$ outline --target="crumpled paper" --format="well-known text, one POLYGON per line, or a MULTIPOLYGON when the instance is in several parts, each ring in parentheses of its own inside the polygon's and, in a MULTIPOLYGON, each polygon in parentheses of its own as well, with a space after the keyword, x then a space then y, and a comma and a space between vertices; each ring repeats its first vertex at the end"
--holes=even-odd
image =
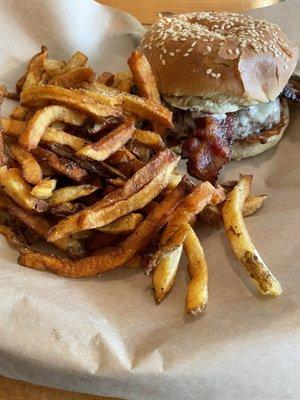
MULTIPOLYGON (((185 315, 184 306, 187 283, 184 261, 179 272, 174 289, 160 306, 154 305, 150 280, 139 270, 120 269, 98 278, 80 279, 68 279, 20 267, 16 263, 17 254, 0 237, 0 374, 41 384, 83 392, 139 400, 175 400, 179 399, 206 400, 266 400, 295 400, 300 398, 299 373, 299 293, 300 165, 299 106, 292 106, 290 126, 279 146, 259 156, 238 163, 233 162, 224 170, 223 179, 236 179, 239 172, 254 174, 253 193, 271 195, 264 207, 254 216, 247 218, 247 225, 257 247, 273 272, 280 280, 285 293, 279 298, 268 298, 258 294, 241 267, 233 257, 224 233, 204 226, 198 226, 198 233, 204 247, 209 267, 209 303, 205 316, 194 319, 185 315)), ((11 88, 24 69, 27 60, 44 44, 48 46, 51 56, 67 58, 74 50, 81 50, 89 56, 91 64, 99 71, 124 69, 129 54, 137 43, 143 28, 133 17, 100 5, 90 0, 9 0, 1 0, 0 79, 11 88)), ((282 5, 288 30, 290 22, 297 28, 300 22, 297 0, 282 5)))

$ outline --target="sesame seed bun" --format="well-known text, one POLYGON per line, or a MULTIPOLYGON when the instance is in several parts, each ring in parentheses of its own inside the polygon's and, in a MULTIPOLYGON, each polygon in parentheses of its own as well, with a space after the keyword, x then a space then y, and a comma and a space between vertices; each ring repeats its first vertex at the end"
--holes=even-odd
POLYGON ((262 132, 260 135, 255 134, 248 137, 242 140, 238 140, 234 142, 231 148, 232 155, 231 158, 238 161, 244 158, 255 156, 270 149, 276 145, 281 139, 288 125, 289 121, 289 109, 286 100, 282 98, 281 103, 281 121, 270 129, 262 132))
POLYGON ((182 14, 169 17, 162 17, 151 27, 142 40, 140 48, 147 57, 157 81, 159 90, 162 95, 175 96, 197 96, 217 102, 221 99, 229 104, 234 104, 240 107, 274 100, 281 92, 295 68, 298 54, 297 48, 285 35, 277 25, 264 21, 256 21, 252 17, 229 13, 200 12, 198 13, 182 14))

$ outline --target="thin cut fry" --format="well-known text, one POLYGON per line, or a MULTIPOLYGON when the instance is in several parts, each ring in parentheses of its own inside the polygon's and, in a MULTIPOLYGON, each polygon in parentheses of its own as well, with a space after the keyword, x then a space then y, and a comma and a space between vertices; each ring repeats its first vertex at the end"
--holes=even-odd
POLYGON ((31 195, 31 188, 29 184, 25 181, 19 169, 15 168, 8 169, 5 167, 1 167, 0 172, 0 183, 3 187, 4 191, 17 203, 23 207, 30 210, 35 210, 39 212, 44 212, 47 208, 47 203, 40 199, 38 199, 31 195))
POLYGON ((114 88, 107 87, 96 82, 85 86, 86 90, 84 92, 92 98, 107 105, 114 106, 121 106, 126 111, 132 113, 141 117, 160 124, 169 128, 173 128, 172 119, 172 114, 166 107, 151 100, 145 99, 128 93, 122 92, 114 88))
MULTIPOLYGON (((48 53, 48 51, 47 47, 43 46, 41 48, 41 52, 32 57, 32 58, 28 65, 24 82, 22 86, 21 91, 25 90, 38 84, 42 77, 43 71, 44 73, 43 67, 44 61, 47 57, 48 53)), ((19 87, 16 89, 20 89, 19 87)))
POLYGON ((10 118, 21 121, 26 121, 28 116, 30 112, 28 109, 20 105, 17 105, 12 111, 9 116, 10 116, 10 118))
POLYGON ((41 86, 32 87, 26 90, 22 91, 21 98, 21 105, 36 107, 42 107, 52 102, 54 102, 60 105, 64 105, 82 113, 83 114, 95 119, 111 116, 120 117, 122 114, 120 109, 118 108, 103 104, 93 98, 84 91, 67 89, 51 85, 47 85, 41 86))
POLYGON ((144 145, 153 149, 160 149, 165 146, 160 135, 156 133, 151 131, 147 131, 139 129, 135 129, 133 136, 134 141, 144 145))
POLYGON ((128 234, 133 232, 141 222, 143 218, 142 214, 136 213, 132 213, 120 218, 113 222, 107 225, 97 229, 98 231, 111 234, 113 235, 128 234))
POLYGON ((55 190, 52 195, 48 202, 50 208, 65 202, 69 202, 77 199, 81 197, 89 195, 94 192, 98 189, 98 187, 93 185, 83 184, 85 185, 68 186, 55 190))
POLYGON ((10 246, 11 247, 16 249, 20 252, 26 251, 26 246, 24 242, 19 238, 13 228, 7 226, 2 224, 0 224, 0 234, 1 234, 5 237, 7 242, 10 246))
POLYGON ((71 232, 76 232, 88 229, 98 228, 108 224, 123 216, 143 207, 159 194, 162 189, 167 185, 171 175, 179 160, 174 154, 166 150, 162 155, 162 153, 150 162, 134 176, 126 182, 124 186, 114 191, 92 206, 59 222, 49 233, 48 240, 53 241, 71 232))
POLYGON ((186 312, 193 314, 202 313, 206 307, 208 299, 208 274, 207 265, 203 249, 197 236, 190 225, 184 242, 184 248, 188 261, 188 272, 190 280, 188 285, 186 301, 186 312))
POLYGON ((85 277, 97 275, 111 270, 121 266, 130 260, 144 248, 156 232, 164 225, 176 206, 189 191, 191 187, 183 182, 166 198, 141 222, 133 233, 116 247, 106 248, 97 255, 86 257, 80 260, 72 261, 36 252, 30 251, 25 254, 21 254, 18 261, 21 265, 36 269, 45 268, 59 275, 71 277, 85 277))
POLYGON ((56 179, 44 179, 39 182, 39 183, 35 185, 31 191, 31 193, 34 197, 42 199, 47 199, 52 196, 53 190, 55 189, 57 181, 56 179))
POLYGON ((127 142, 131 139, 134 132, 135 124, 135 119, 131 117, 127 117, 123 123, 118 127, 100 139, 96 142, 88 145, 77 151, 76 155, 82 157, 88 157, 100 161, 104 161, 111 155, 121 148, 127 142))
POLYGON ((249 196, 245 201, 242 212, 244 218, 245 217, 252 215, 262 206, 264 202, 268 197, 267 195, 260 195, 256 196, 249 196))
POLYGON ((40 160, 47 163, 53 169, 63 175, 77 182, 82 182, 87 175, 87 171, 79 166, 74 162, 66 158, 57 156, 54 152, 50 151, 50 150, 39 147, 32 151, 35 156, 40 160))
POLYGON ((15 144, 10 144, 9 147, 12 154, 16 159, 20 165, 22 170, 22 174, 25 180, 33 185, 37 184, 41 181, 43 177, 43 173, 41 168, 39 164, 35 159, 31 153, 26 150, 15 144))
POLYGON ((78 68, 71 69, 63 73, 53 77, 48 83, 49 84, 58 86, 66 88, 75 88, 80 86, 84 83, 92 83, 95 79, 95 73, 93 69, 89 67, 76 67, 78 68))
POLYGON ((160 104, 160 95, 157 86, 155 78, 151 69, 151 67, 145 55, 136 50, 134 50, 131 56, 128 60, 128 64, 133 76, 135 84, 137 85, 139 92, 141 96, 156 102, 160 104))
POLYGON ((153 273, 152 282, 154 293, 156 303, 159 304, 170 291, 174 284, 178 267, 182 253, 183 246, 181 245, 176 248, 165 257, 160 259, 157 264, 157 266, 153 273))
POLYGON ((36 112, 33 116, 28 122, 25 129, 19 139, 21 146, 30 151, 30 150, 35 149, 38 145, 47 127, 52 123, 56 121, 60 121, 77 126, 81 126, 85 123, 86 117, 71 110, 65 107, 52 105, 44 108, 36 112))
POLYGON ((237 258, 242 264, 262 294, 268 295, 266 294, 277 296, 282 294, 282 290, 280 284, 265 264, 252 242, 243 219, 242 211, 245 201, 249 194, 252 177, 253 176, 247 175, 241 177, 238 183, 228 195, 228 196, 223 207, 223 215, 225 231, 230 242, 232 248, 237 258))

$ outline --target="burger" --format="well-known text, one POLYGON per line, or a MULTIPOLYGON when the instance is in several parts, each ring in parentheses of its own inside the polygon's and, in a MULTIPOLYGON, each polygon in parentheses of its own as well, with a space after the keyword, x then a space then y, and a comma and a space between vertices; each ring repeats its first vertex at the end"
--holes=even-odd
POLYGON ((187 167, 189 174, 201 180, 215 181, 222 166, 232 159, 238 160, 259 154, 276 145, 280 140, 288 124, 289 114, 285 97, 296 97, 292 86, 288 86, 288 82, 296 66, 298 53, 297 49, 277 25, 266 21, 255 20, 251 17, 231 13, 201 12, 162 17, 146 32, 139 49, 146 55, 156 79, 159 91, 164 102, 174 113, 174 129, 167 132, 168 141, 181 147, 182 158, 188 158, 187 167))

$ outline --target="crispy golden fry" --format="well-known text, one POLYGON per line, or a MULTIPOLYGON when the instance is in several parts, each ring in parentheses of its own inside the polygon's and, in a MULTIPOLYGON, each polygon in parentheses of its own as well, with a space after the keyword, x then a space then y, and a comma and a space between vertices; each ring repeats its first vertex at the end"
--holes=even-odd
POLYGON ((103 84, 107 86, 112 86, 114 83, 115 75, 109 72, 104 72, 96 78, 96 82, 103 84))
POLYGON ((21 166, 22 174, 25 180, 33 185, 37 184, 41 181, 43 177, 43 173, 41 168, 39 164, 35 159, 31 153, 19 146, 15 144, 10 144, 9 147, 12 154, 21 166))
POLYGON ((49 59, 45 59, 43 65, 43 67, 48 77, 51 78, 60 73, 63 67, 64 68, 66 64, 66 62, 62 60, 49 59))
POLYGON ((160 192, 167 184, 173 171, 179 160, 175 155, 168 150, 164 150, 131 178, 127 181, 125 185, 109 194, 92 206, 59 222, 49 233, 48 241, 53 241, 71 232, 76 232, 88 229, 98 228, 108 224, 123 216, 143 207, 157 196, 160 192))
POLYGON ((28 122, 25 129, 19 139, 20 145, 29 151, 37 147, 47 127, 52 123, 56 121, 60 121, 77 126, 81 126, 86 122, 86 117, 65 107, 61 106, 57 106, 53 105, 44 108, 36 112, 33 116, 28 122))
POLYGON ((49 178, 41 180, 41 181, 35 185, 31 191, 31 193, 34 197, 42 199, 47 199, 52 196, 52 194, 56 186, 57 180, 55 179, 47 179, 49 178))
POLYGON ((76 88, 80 86, 84 83, 90 83, 94 82, 95 78, 95 73, 93 69, 89 67, 76 67, 78 68, 71 69, 63 73, 53 77, 47 84, 58 86, 65 88, 76 88))
POLYGON ((112 185, 118 187, 123 187, 126 182, 126 180, 118 177, 118 178, 107 179, 107 182, 112 185))
POLYGON ((60 105, 64 105, 82 113, 83 114, 92 118, 97 119, 109 116, 121 117, 122 113, 120 108, 113 107, 101 103, 93 98, 85 91, 67 89, 51 85, 46 85, 44 86, 36 86, 23 91, 21 95, 21 105, 36 107, 42 107, 52 102, 54 102, 60 105))
POLYGON ((87 61, 88 61, 88 57, 86 55, 79 51, 76 51, 71 57, 66 64, 61 70, 60 72, 64 73, 64 72, 80 67, 84 67, 87 61))
MULTIPOLYGON (((76 151, 90 143, 90 142, 82 138, 73 135, 56 128, 48 127, 43 135, 41 139, 42 142, 59 144, 60 145, 65 145, 76 151)), ((24 122, 3 118, 1 119, 3 132, 8 136, 16 138, 20 137, 26 128, 26 123, 24 122)))
POLYGON ((243 219, 242 210, 246 199, 249 195, 250 187, 252 180, 252 176, 246 175, 247 176, 242 176, 237 184, 228 195, 223 208, 223 216, 225 231, 230 242, 232 248, 237 258, 242 264, 262 294, 268 295, 266 294, 277 296, 283 293, 280 284, 265 264, 252 242, 243 219))
POLYGON ((170 218, 170 220, 161 238, 158 251, 153 255, 149 261, 148 269, 148 273, 159 267, 159 271, 155 273, 159 277, 163 276, 165 278, 160 283, 159 293, 155 291, 155 297, 162 301, 171 289, 175 278, 177 268, 174 264, 173 268, 168 267, 168 260, 164 264, 163 261, 166 257, 170 257, 176 249, 183 245, 186 236, 189 228, 189 224, 194 218, 210 201, 214 201, 213 199, 216 194, 216 189, 208 182, 204 182, 196 186, 195 185, 191 192, 178 206, 174 211, 170 218), (167 286, 163 286, 164 281, 167 286), (171 274, 168 278, 167 273, 171 274))
MULTIPOLYGON (((45 238, 47 233, 51 226, 47 220, 43 217, 29 212, 23 209, 23 208, 12 202, 8 206, 9 213, 21 221, 32 230, 37 233, 41 236, 45 238)), ((81 243, 77 240, 69 236, 52 243, 62 251, 72 256, 76 256, 76 257, 85 255, 85 250, 81 243)))
POLYGON ((166 222, 176 206, 190 190, 190 186, 183 181, 180 185, 153 210, 138 226, 136 230, 116 247, 112 247, 104 249, 97 255, 86 257, 80 260, 72 261, 36 252, 30 251, 25 254, 21 254, 18 261, 21 265, 36 269, 45 268, 59 275, 71 277, 85 277, 97 275, 114 269, 123 265, 130 260, 144 248, 155 234, 166 222))
POLYGON ((24 106, 17 105, 12 111, 10 114, 10 118, 21 121, 26 121, 28 116, 30 112, 27 108, 23 107, 24 106))
POLYGON ((161 103, 160 99, 160 95, 157 86, 155 78, 151 69, 151 67, 145 55, 141 53, 137 50, 135 50, 127 61, 130 69, 132 73, 134 81, 138 88, 139 94, 141 96, 158 103, 161 103))
POLYGON ((97 229, 98 231, 111 234, 113 235, 128 234, 133 232, 141 222, 143 218, 142 214, 136 213, 131 213, 127 215, 118 219, 111 223, 107 225, 97 229))
POLYGON ((79 166, 74 162, 66 158, 57 156, 55 153, 47 149, 42 148, 38 146, 32 153, 40 160, 47 163, 53 169, 63 175, 77 182, 82 182, 87 175, 87 171, 79 166))
POLYGON ((160 135, 156 133, 151 131, 147 131, 139 129, 135 129, 133 136, 133 140, 137 142, 153 149, 160 149, 164 147, 164 144, 160 135))
POLYGON ((49 207, 53 207, 57 205, 65 202, 69 202, 77 199, 81 197, 89 195, 97 190, 98 188, 99 187, 87 184, 82 184, 84 185, 68 186, 55 190, 52 195, 48 202, 49 206, 49 207))
POLYGON ((85 86, 86 90, 84 92, 92 98, 107 105, 114 106, 121 106, 126 111, 134 114, 138 116, 160 124, 169 128, 173 128, 172 119, 172 113, 167 108, 162 105, 147 99, 142 98, 128 93, 122 92, 114 88, 107 87, 96 82, 85 86))
POLYGON ((188 261, 188 272, 190 280, 188 285, 186 301, 186 309, 187 313, 195 314, 202 313, 206 307, 208 299, 208 274, 207 265, 203 249, 197 236, 190 225, 184 242, 184 248, 188 261))
POLYGON ((104 161, 111 155, 121 148, 127 142, 131 139, 134 132, 135 126, 135 118, 131 117, 127 117, 121 125, 100 139, 96 142, 88 145, 77 151, 76 155, 82 157, 88 157, 100 161, 104 161))
MULTIPOLYGON (((223 220, 222 211, 219 206, 207 205, 204 209, 199 215, 200 219, 212 226, 217 228, 223 226, 223 220)), ((259 195, 257 196, 249 196, 246 200, 243 207, 242 213, 244 218, 254 214, 263 204, 268 197, 267 195, 259 195)))
POLYGON ((34 86, 38 84, 42 77, 44 71, 43 66, 44 62, 47 57, 48 53, 48 51, 47 47, 43 46, 41 48, 41 52, 32 57, 32 58, 28 65, 24 81, 22 87, 18 86, 16 90, 22 91, 34 86))
POLYGON ((35 210, 39 212, 44 212, 47 208, 47 203, 40 199, 38 199, 31 195, 31 188, 29 184, 25 181, 19 169, 15 168, 8 169, 5 167, 0 167, 0 183, 3 187, 4 191, 17 203, 23 207, 30 210, 35 210))
POLYGON ((181 245, 172 251, 165 257, 160 259, 159 260, 155 269, 153 273, 152 280, 153 289, 156 303, 159 304, 170 291, 174 284, 178 267, 182 253, 183 246, 181 245))
POLYGON ((252 215, 262 206, 264 202, 268 197, 267 195, 260 195, 256 196, 249 196, 245 201, 242 212, 244 218, 245 217, 252 215))

